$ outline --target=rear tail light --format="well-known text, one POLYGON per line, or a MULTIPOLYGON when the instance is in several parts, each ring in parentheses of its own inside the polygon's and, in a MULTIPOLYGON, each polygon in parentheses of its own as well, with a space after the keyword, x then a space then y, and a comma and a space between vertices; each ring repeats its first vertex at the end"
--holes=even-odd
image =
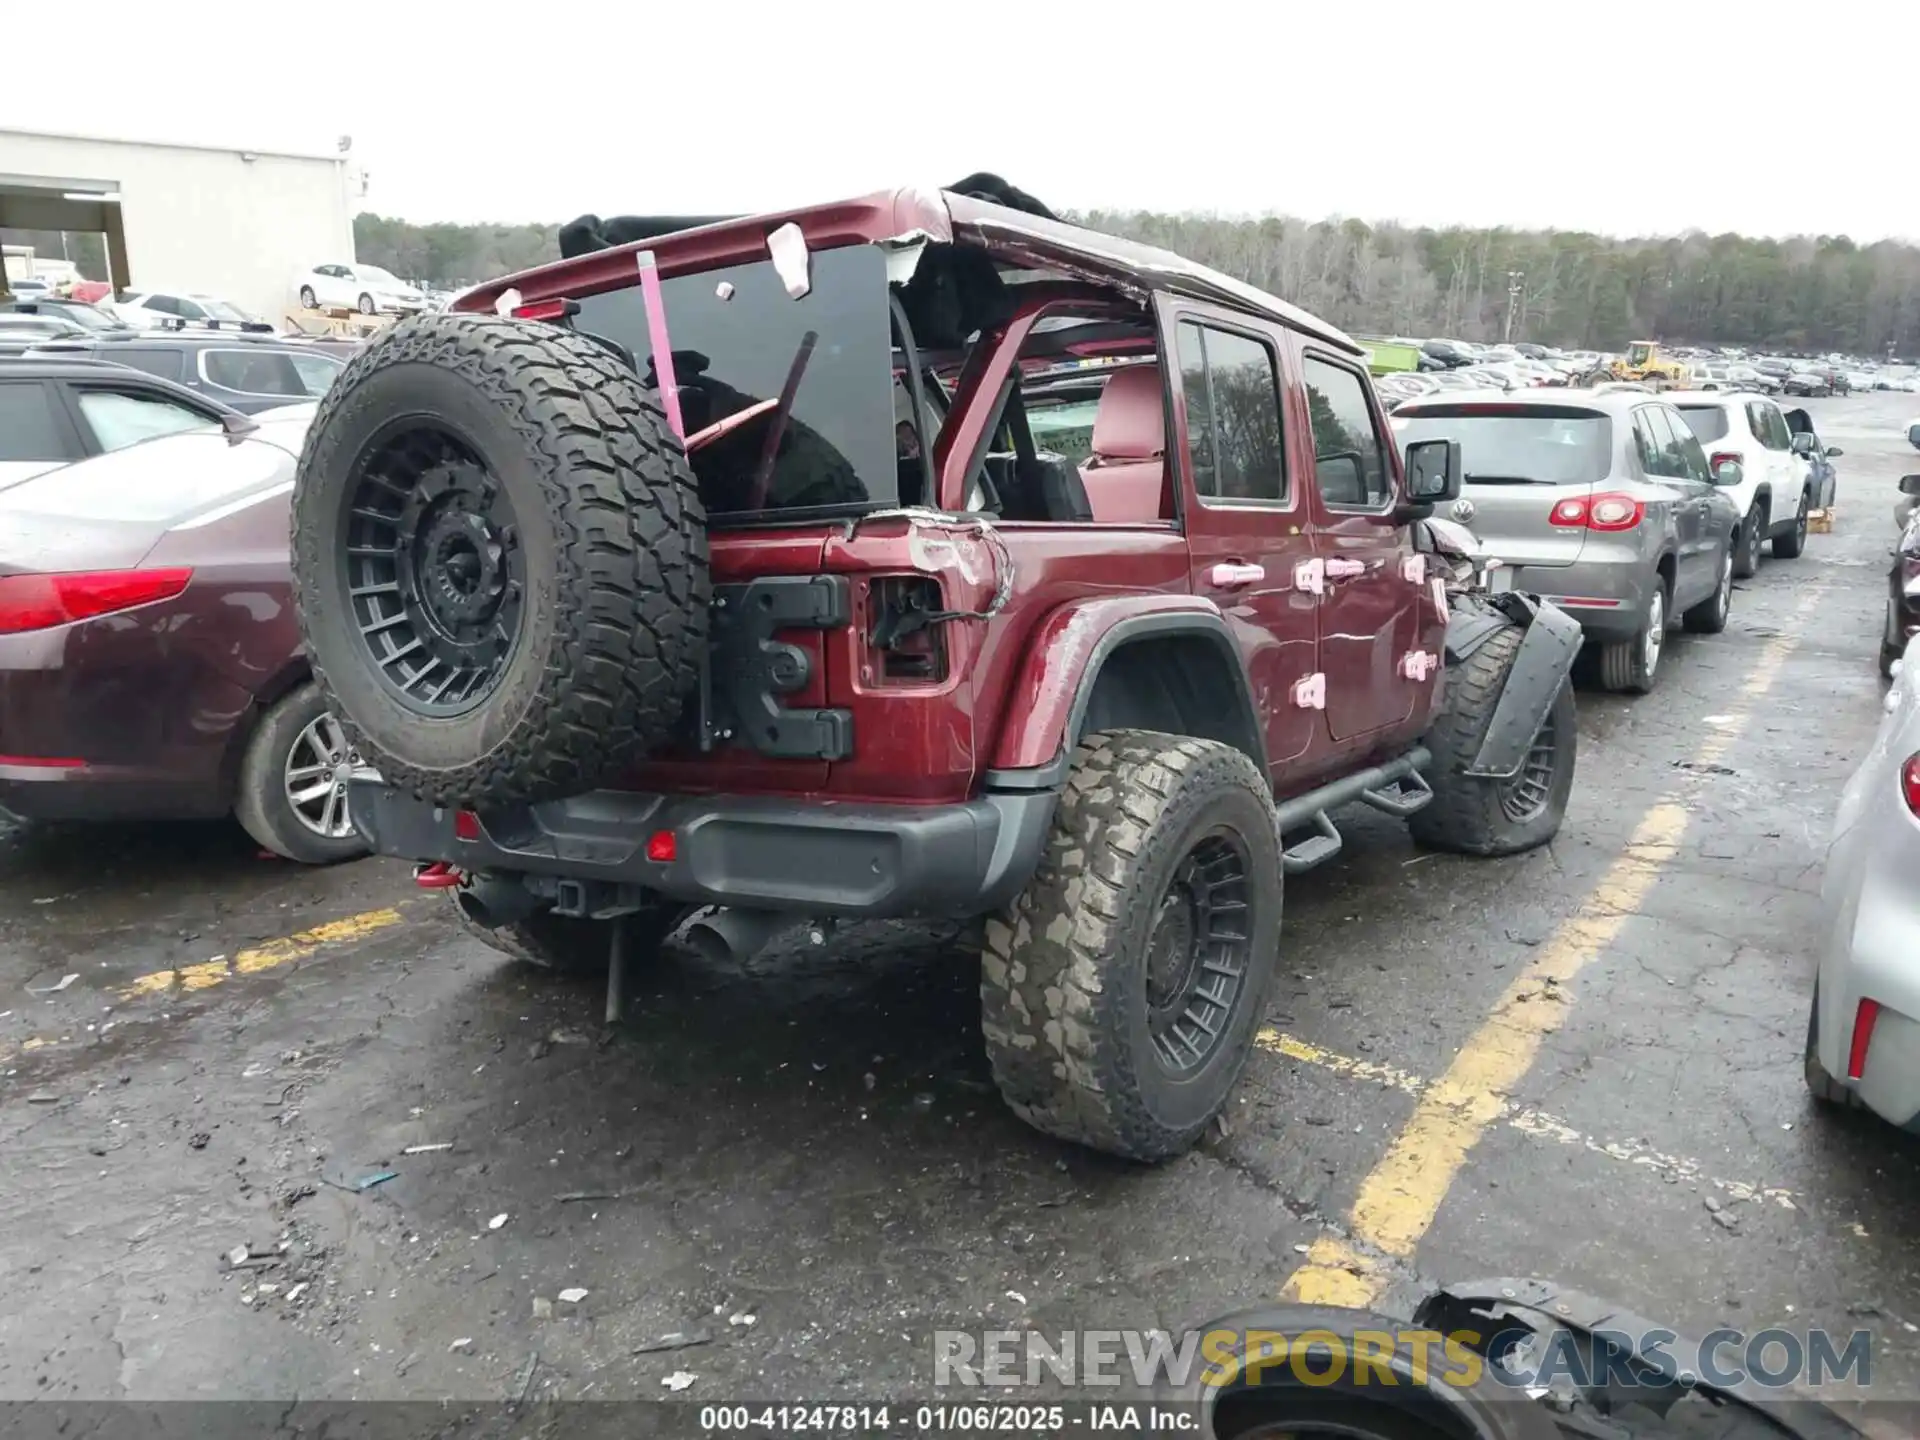
POLYGON ((1743 464, 1741 457, 1737 452, 1714 452, 1708 457, 1709 473, 1716 473, 1724 463, 1743 464))
POLYGON ((1548 516, 1552 525, 1564 528, 1586 528, 1597 531, 1614 532, 1631 530, 1640 524, 1645 514, 1645 503, 1626 494, 1605 493, 1588 497, 1574 497, 1557 502, 1548 516))
POLYGON ((671 830, 663 830, 654 831, 648 838, 645 848, 646 857, 650 862, 665 864, 673 863, 677 858, 677 843, 675 833, 671 830))
POLYGON ((550 322, 568 319, 578 314, 580 309, 578 302, 567 298, 553 299, 524 303, 514 307, 511 313, 514 318, 533 321, 550 322))
POLYGON ((1916 817, 1920 817, 1920 754, 1916 754, 1908 759, 1902 769, 1901 776, 1904 800, 1909 809, 1916 817))
POLYGON ((1850 1044, 1847 1073, 1847 1078, 1857 1080, 1862 1078, 1873 1032, 1881 1007, 1878 1001, 1864 997, 1859 1003, 1850 1044))
POLYGON ((176 597, 186 589, 193 573, 189 567, 163 569, 16 575, 0 577, 0 634, 29 632, 85 620, 176 597))

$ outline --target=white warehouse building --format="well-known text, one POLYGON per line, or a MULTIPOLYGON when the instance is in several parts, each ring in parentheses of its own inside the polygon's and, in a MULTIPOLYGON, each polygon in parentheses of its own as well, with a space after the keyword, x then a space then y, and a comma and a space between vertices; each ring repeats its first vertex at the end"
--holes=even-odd
POLYGON ((354 262, 352 211, 362 185, 346 153, 319 156, 0 129, 0 229, 104 233, 114 287, 216 294, 277 324, 294 304, 295 275, 317 264, 354 262))

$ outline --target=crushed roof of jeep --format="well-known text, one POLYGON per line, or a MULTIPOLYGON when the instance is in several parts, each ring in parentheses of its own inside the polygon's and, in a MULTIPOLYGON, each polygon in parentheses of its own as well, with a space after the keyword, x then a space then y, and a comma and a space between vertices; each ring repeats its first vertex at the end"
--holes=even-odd
POLYGON ((1252 286, 1169 251, 952 192, 903 187, 843 201, 717 223, 565 259, 483 283, 461 293, 454 309, 490 309, 507 290, 517 290, 524 302, 588 296, 633 285, 636 253, 651 250, 663 278, 765 259, 768 231, 788 223, 797 225, 814 251, 864 243, 906 245, 922 240, 982 247, 999 259, 1110 286, 1139 297, 1157 290, 1276 320, 1356 356, 1365 353, 1348 335, 1313 315, 1252 286))

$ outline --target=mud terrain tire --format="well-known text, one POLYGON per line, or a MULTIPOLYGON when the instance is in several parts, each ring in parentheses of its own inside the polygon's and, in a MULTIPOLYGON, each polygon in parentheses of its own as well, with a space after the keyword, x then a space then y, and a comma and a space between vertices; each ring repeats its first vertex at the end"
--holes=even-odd
POLYGON ((982 1027, 995 1081, 1011 1109, 1043 1132, 1137 1161, 1162 1161, 1190 1149, 1225 1104, 1245 1065, 1278 954, 1283 877, 1270 788, 1251 759, 1226 744, 1146 731, 1118 730, 1092 734, 1077 748, 1043 857, 1027 890, 985 927, 982 973, 982 1027), (1182 1026, 1191 1043, 1176 1066, 1160 1047, 1180 1049, 1182 1026))
POLYGON ((1425 741, 1434 758, 1425 776, 1435 795, 1431 802, 1409 818, 1409 828, 1417 842, 1433 848, 1480 856, 1502 856, 1524 852, 1547 842, 1558 832, 1572 790, 1577 754, 1577 716, 1572 684, 1564 680, 1533 749, 1514 780, 1479 778, 1465 773, 1478 755, 1524 632, 1510 625, 1445 673, 1443 705, 1425 741))
POLYGON ((555 327, 491 316, 433 313, 398 321, 351 362, 321 403, 301 456, 292 510, 292 568, 302 627, 316 676, 359 754, 389 782, 435 804, 491 807, 586 792, 668 738, 697 675, 708 624, 707 540, 697 484, 655 398, 628 367, 597 343, 555 327), (444 676, 455 676, 453 702, 432 693, 444 676))

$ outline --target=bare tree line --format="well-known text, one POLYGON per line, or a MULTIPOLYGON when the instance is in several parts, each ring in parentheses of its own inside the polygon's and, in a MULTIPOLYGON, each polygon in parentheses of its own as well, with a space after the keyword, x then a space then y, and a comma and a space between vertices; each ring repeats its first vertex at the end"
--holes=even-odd
MULTIPOLYGON (((1861 247, 1842 235, 1753 240, 1739 235, 1614 238, 1583 232, 1418 227, 1345 219, 1311 222, 1284 216, 1242 217, 1096 210, 1078 217, 1084 224, 1168 248, 1252 283, 1357 333, 1501 339, 1509 305, 1509 274, 1520 274, 1513 338, 1571 347, 1616 349, 1635 339, 1743 345, 1784 350, 1920 355, 1920 247, 1891 241, 1861 247)), ((355 219, 359 258, 434 284, 475 281, 556 258, 557 226, 426 225, 363 213, 355 219)))

